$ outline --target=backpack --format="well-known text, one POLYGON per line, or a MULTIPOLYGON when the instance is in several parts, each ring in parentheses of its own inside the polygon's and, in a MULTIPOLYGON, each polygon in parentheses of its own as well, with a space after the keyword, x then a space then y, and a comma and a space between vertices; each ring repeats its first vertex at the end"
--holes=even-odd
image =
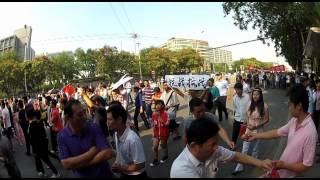
POLYGON ((205 104, 205 107, 210 110, 213 108, 213 97, 209 90, 206 90, 207 96, 207 100, 205 104))

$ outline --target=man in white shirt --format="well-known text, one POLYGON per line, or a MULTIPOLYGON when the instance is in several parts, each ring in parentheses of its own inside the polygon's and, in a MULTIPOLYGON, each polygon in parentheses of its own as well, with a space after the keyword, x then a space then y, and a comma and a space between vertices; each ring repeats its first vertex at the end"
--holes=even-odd
POLYGON ((246 114, 249 104, 250 101, 249 96, 247 93, 243 93, 243 87, 241 83, 236 83, 234 87, 236 93, 233 97, 233 103, 235 111, 234 115, 234 119, 232 137, 232 141, 236 144, 238 136, 239 136, 240 128, 241 124, 243 124, 243 123, 246 118, 246 114))
POLYGON ((4 101, 2 99, 1 103, 2 113, 2 121, 5 134, 6 137, 8 138, 10 145, 11 150, 13 150, 12 138, 13 136, 12 128, 13 124, 11 124, 10 118, 10 114, 8 109, 7 106, 6 106, 4 101))
POLYGON ((178 97, 175 91, 165 82, 163 85, 164 90, 160 98, 160 99, 164 101, 166 108, 167 111, 169 115, 170 122, 169 127, 170 131, 173 131, 173 139, 175 140, 180 138, 179 132, 178 130, 179 124, 176 123, 176 114, 178 110, 180 103, 178 99, 178 97))
POLYGON ((219 91, 220 95, 218 99, 219 103, 218 110, 219 117, 219 121, 222 121, 222 110, 225 114, 226 121, 228 118, 228 113, 226 107, 227 92, 229 87, 229 85, 227 81, 222 79, 222 75, 223 74, 219 73, 216 75, 218 79, 219 80, 215 82, 216 87, 220 90, 219 91))
POLYGON ((146 159, 143 147, 141 140, 137 134, 132 130, 126 126, 127 117, 127 113, 125 109, 121 105, 117 104, 113 104, 108 107, 107 113, 107 124, 109 128, 115 130, 115 136, 114 136, 116 147, 116 151, 117 153, 115 162, 112 167, 112 171, 116 173, 120 173, 120 176, 124 178, 146 178, 147 176, 145 169, 145 165, 146 159))
POLYGON ((187 145, 181 153, 175 160, 171 168, 170 177, 173 178, 214 178, 218 171, 218 162, 226 162, 233 161, 251 165, 256 166, 261 168, 270 169, 272 168, 272 163, 270 160, 266 160, 262 161, 241 153, 228 150, 218 145, 218 135, 219 128, 217 124, 211 120, 203 118, 205 119, 193 121, 188 129, 187 128, 186 137, 187 145))

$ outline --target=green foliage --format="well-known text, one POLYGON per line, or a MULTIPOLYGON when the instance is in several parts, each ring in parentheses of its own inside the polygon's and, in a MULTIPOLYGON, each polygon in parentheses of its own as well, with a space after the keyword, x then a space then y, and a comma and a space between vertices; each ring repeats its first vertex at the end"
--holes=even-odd
MULTIPOLYGON (((319 3, 311 2, 234 2, 223 2, 223 8, 226 15, 228 15, 233 11, 234 24, 242 30, 247 30, 249 25, 254 29, 259 29, 259 33, 258 38, 265 38, 273 41, 278 55, 283 55, 291 66, 299 71, 302 69, 302 65, 304 41, 306 40, 309 28, 318 23, 319 25, 319 3)), ((263 43, 267 42, 263 39, 262 39, 263 43)))
POLYGON ((255 58, 249 58, 247 59, 241 59, 237 61, 234 61, 233 64, 233 69, 236 70, 237 68, 238 72, 240 70, 240 66, 242 65, 244 66, 244 70, 248 70, 248 68, 250 65, 257 69, 267 69, 272 67, 274 65, 271 63, 265 63, 260 61, 255 58))

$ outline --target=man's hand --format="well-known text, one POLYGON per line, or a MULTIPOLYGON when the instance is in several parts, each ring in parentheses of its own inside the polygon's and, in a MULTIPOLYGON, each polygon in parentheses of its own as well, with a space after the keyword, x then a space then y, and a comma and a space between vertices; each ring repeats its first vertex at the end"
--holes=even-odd
POLYGON ((123 166, 125 165, 121 166, 120 164, 114 164, 112 167, 112 171, 116 173, 128 172, 127 171, 127 166, 123 166))
POLYGON ((283 169, 283 168, 285 164, 285 162, 280 160, 275 160, 274 159, 273 164, 276 170, 277 169, 283 169))
POLYGON ((274 164, 273 161, 272 161, 268 159, 261 161, 260 168, 265 168, 263 169, 271 170, 272 169, 274 164))
POLYGON ((235 145, 233 141, 228 141, 227 144, 231 149, 234 149, 235 147, 235 145))
POLYGON ((248 133, 243 136, 245 136, 244 139, 249 142, 259 139, 258 138, 256 133, 248 133))
POLYGON ((95 147, 97 146, 94 146, 90 148, 89 151, 90 154, 94 154, 94 155, 98 153, 100 151, 95 147))

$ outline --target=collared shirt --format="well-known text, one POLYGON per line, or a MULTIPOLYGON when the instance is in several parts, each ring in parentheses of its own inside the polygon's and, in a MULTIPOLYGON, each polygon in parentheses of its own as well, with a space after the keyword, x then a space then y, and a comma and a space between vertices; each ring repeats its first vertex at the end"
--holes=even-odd
POLYGON ((171 178, 213 178, 215 177, 218 170, 218 162, 223 162, 232 161, 234 158, 236 153, 220 146, 219 145, 217 149, 209 159, 204 163, 199 161, 189 150, 187 146, 186 146, 179 156, 176 158, 172 165, 170 175, 171 178))
MULTIPOLYGON (((293 118, 285 125, 277 130, 277 133, 281 136, 287 136, 288 138, 287 145, 280 158, 283 161, 287 163, 302 163, 306 166, 311 166, 314 164, 314 160, 316 144, 318 136, 314 123, 310 115, 308 115, 301 124, 298 124, 297 119, 293 118)), ((288 170, 282 169, 278 171, 281 178, 296 177, 298 173, 288 170)))
MULTIPOLYGON (((110 147, 99 126, 91 122, 86 122, 85 126, 81 135, 74 134, 70 129, 69 124, 58 133, 58 138, 59 155, 61 160, 80 155, 87 152, 91 147, 96 146, 100 150, 104 150, 110 148, 110 147)), ((73 171, 76 176, 82 178, 101 178, 103 177, 108 178, 112 178, 112 173, 108 161, 103 161, 103 162, 90 166, 78 169, 73 171)))
POLYGON ((229 87, 228 82, 225 80, 219 80, 221 81, 216 81, 215 84, 216 86, 219 90, 220 96, 227 96, 227 91, 229 87))
MULTIPOLYGON (((143 147, 141 140, 136 133, 129 128, 127 127, 126 129, 119 139, 118 140, 117 133, 115 133, 115 137, 116 147, 117 153, 116 162, 121 165, 128 165, 133 163, 136 164, 145 163, 146 159, 143 147)), ((141 169, 141 170, 129 173, 125 173, 125 174, 132 175, 138 175, 145 171, 145 168, 141 169)))
MULTIPOLYGON (((196 118, 195 119, 194 115, 192 115, 190 116, 184 120, 184 133, 186 132, 187 128, 189 128, 191 124, 196 118)), ((204 117, 205 119, 209 119, 214 122, 218 125, 221 123, 215 119, 213 114, 208 112, 205 112, 204 117)))
POLYGON ((246 118, 246 113, 248 109, 249 103, 250 103, 249 96, 247 93, 242 93, 242 97, 240 98, 236 93, 233 97, 233 103, 235 111, 235 115, 234 117, 236 121, 243 122, 246 118))
POLYGON ((12 126, 10 119, 10 114, 8 108, 7 109, 6 105, 4 109, 2 109, 2 116, 3 120, 4 128, 8 128, 12 126))

